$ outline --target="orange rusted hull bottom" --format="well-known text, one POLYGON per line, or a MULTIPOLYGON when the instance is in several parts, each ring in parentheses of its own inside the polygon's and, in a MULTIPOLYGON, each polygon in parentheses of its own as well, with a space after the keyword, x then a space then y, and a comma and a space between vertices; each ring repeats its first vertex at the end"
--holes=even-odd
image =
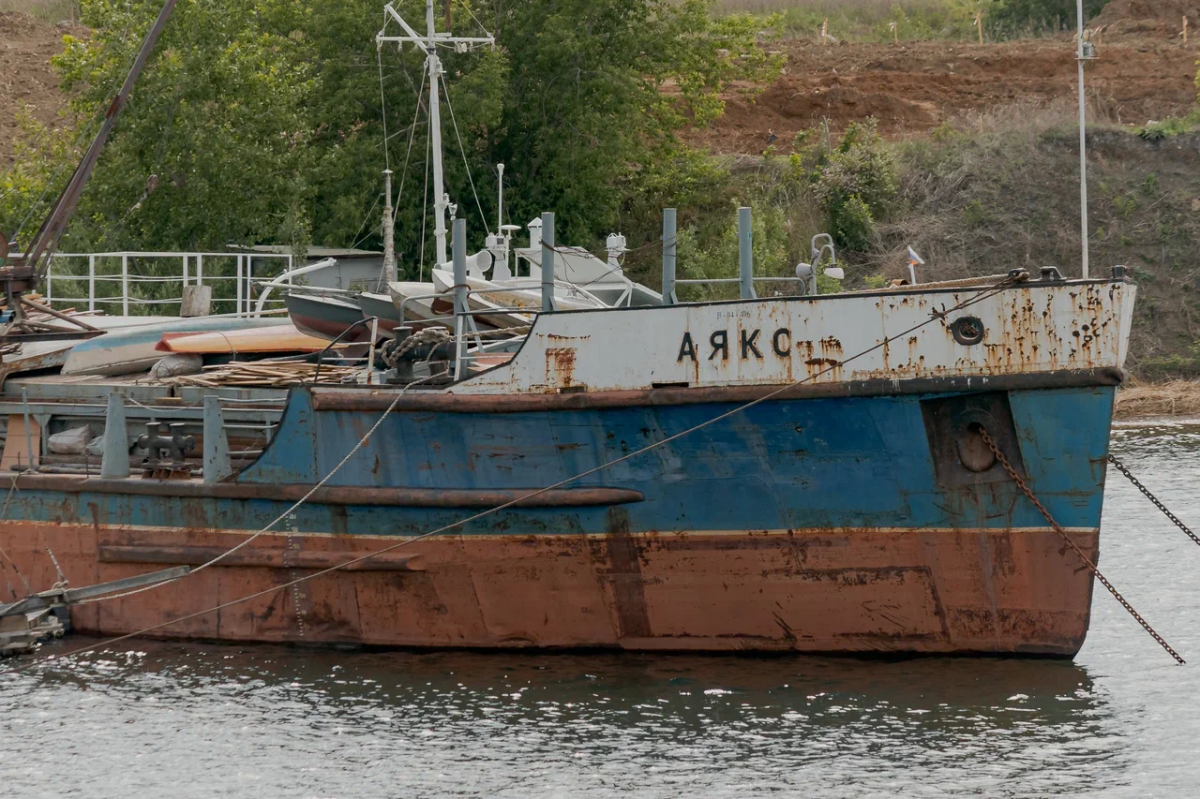
MULTIPOLYGON (((1081 647, 1088 628, 1092 588, 1090 573, 1052 530, 847 530, 581 536, 453 536, 417 542, 366 568, 323 575, 303 584, 154 631, 155 636, 246 641, 332 643, 416 647, 536 647, 698 651, 964 653, 1036 653, 1071 656, 1081 647)), ((377 549, 398 539, 373 536, 263 536, 241 552, 238 560, 136 596, 73 608, 71 618, 78 631, 103 635, 132 633, 285 583, 324 565, 377 549)), ((245 539, 241 534, 5 522, 0 525, 0 545, 7 554, 0 591, 24 595, 13 561, 34 591, 48 588, 57 578, 48 547, 74 587, 201 561, 245 539)), ((1092 558, 1097 556, 1098 533, 1078 530, 1073 538, 1092 558)))

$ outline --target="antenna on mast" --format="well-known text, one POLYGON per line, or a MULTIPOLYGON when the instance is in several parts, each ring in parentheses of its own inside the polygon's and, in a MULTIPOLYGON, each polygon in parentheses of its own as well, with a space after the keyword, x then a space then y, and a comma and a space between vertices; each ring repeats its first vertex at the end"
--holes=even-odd
MULTIPOLYGON (((426 52, 426 68, 429 78, 429 114, 432 160, 434 204, 436 265, 448 263, 446 214, 450 201, 444 187, 439 78, 444 71, 436 50, 439 45, 451 45, 458 51, 465 51, 478 46, 494 46, 495 40, 491 34, 481 37, 454 37, 448 32, 440 33, 435 30, 434 0, 426 0, 426 33, 419 33, 401 17, 390 3, 385 6, 385 26, 376 36, 377 43, 394 42, 400 45, 411 42, 426 52), (402 28, 403 35, 392 36, 387 34, 387 21, 394 21, 402 28)), ((448 22, 449 2, 446 6, 448 22)))
POLYGON ((1086 103, 1084 77, 1084 63, 1095 57, 1095 46, 1089 41, 1085 42, 1083 0, 1077 0, 1078 40, 1077 45, 1079 125, 1081 217, 1081 254, 1082 276, 1086 280, 1089 276, 1089 240, 1086 146, 1086 103))

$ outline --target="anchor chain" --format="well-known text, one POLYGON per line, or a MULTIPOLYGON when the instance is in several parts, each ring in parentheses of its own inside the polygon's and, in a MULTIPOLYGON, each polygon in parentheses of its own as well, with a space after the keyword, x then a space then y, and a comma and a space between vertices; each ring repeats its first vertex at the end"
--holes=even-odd
POLYGON ((1185 665, 1185 661, 1166 641, 1134 608, 1098 569, 1095 564, 1069 536, 1040 501, 1024 480, 1016 471, 985 429, 979 427, 978 432, 984 442, 1009 476, 1056 532, 1084 563, 1095 577, 1156 642, 1181 665, 1185 665))
POLYGON ((1195 543, 1200 546, 1200 538, 1174 514, 1152 493, 1138 480, 1116 456, 1109 454, 1107 459, 1144 495, 1173 523, 1195 543))

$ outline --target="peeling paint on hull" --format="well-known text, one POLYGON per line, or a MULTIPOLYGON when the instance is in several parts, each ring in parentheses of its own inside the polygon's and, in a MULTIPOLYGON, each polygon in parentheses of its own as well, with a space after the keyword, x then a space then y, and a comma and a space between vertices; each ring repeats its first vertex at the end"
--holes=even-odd
MULTIPOLYGON (((869 530, 638 534, 619 531, 605 535, 467 536, 417 542, 409 555, 420 555, 420 570, 358 571, 323 575, 306 584, 157 631, 159 636, 243 641, 308 642, 414 647, 543 648, 787 652, 1031 653, 1071 656, 1081 647, 1088 627, 1092 579, 1051 530, 869 530)), ((143 563, 100 563, 101 547, 186 545, 229 548, 242 537, 200 530, 135 530, 44 524, 6 526, 2 544, 32 583, 51 583, 56 577, 40 543, 43 537, 76 584, 115 579, 148 570, 143 563)), ((79 631, 105 635, 125 634, 283 583, 306 572, 281 564, 275 567, 216 566, 192 578, 137 597, 74 609, 71 619, 79 631)), ((291 543, 298 551, 335 553, 347 557, 379 547, 379 536, 298 536, 291 543)), ((1092 557, 1097 557, 1097 532, 1073 531, 1073 539, 1092 557)), ((286 536, 276 536, 261 547, 278 550, 286 536)))
POLYGON ((394 387, 296 387, 268 446, 232 480, 220 484, 58 475, 20 477, 7 500, 0 545, 36 576, 35 591, 55 581, 43 537, 75 586, 204 561, 287 514, 285 524, 217 566, 155 591, 78 610, 78 627, 103 634, 133 632, 287 583, 306 573, 451 525, 452 532, 396 550, 381 560, 155 632, 180 637, 438 647, 547 647, 834 652, 1075 654, 1086 636, 1093 578, 977 438, 982 426, 1051 513, 1093 558, 1097 553, 1115 385, 1121 380, 1135 288, 1097 281, 1013 286, 971 305, 970 316, 942 312, 969 296, 945 291, 831 296, 542 315, 512 362, 450 386, 396 396, 394 387), (557 490, 484 516, 478 509, 550 484, 557 490), (294 511, 290 502, 327 477, 322 489, 294 511), (809 384, 787 385, 819 367, 831 370, 809 384))

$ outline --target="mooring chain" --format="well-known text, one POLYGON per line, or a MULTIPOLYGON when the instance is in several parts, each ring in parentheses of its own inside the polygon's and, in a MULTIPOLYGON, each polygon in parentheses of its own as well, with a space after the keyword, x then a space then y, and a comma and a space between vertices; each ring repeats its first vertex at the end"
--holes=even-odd
POLYGON ((1053 517, 1014 468, 984 428, 980 427, 978 432, 997 460, 1015 483, 1056 532, 1084 563, 1095 577, 1114 597, 1157 643, 1181 665, 1187 663, 1167 642, 1135 609, 1098 569, 1095 564, 1069 536, 1053 517))
POLYGON ((1195 543, 1200 546, 1200 538, 1174 514, 1152 493, 1138 480, 1116 456, 1109 454, 1107 459, 1144 495, 1173 523, 1195 543))

